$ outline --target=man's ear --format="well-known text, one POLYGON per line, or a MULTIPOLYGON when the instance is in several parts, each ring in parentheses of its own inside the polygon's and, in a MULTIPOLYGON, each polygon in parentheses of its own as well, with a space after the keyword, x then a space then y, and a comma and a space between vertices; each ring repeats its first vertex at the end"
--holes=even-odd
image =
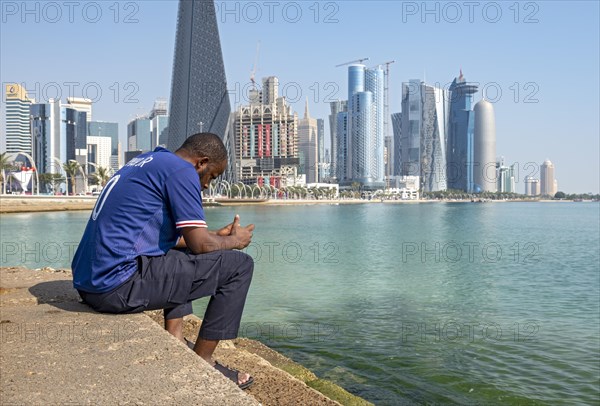
POLYGON ((203 166, 205 166, 209 163, 210 159, 207 157, 202 157, 198 159, 197 163, 196 168, 199 169, 203 166))

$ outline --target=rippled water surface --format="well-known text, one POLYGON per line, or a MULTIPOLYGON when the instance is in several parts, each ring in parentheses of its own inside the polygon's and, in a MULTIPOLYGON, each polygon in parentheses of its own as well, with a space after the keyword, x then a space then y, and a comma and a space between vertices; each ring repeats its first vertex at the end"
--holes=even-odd
MULTIPOLYGON (((600 240, 600 206, 596 203, 436 203, 428 204, 386 204, 278 207, 268 206, 207 208, 208 225, 215 227, 231 221, 235 212, 241 215, 242 223, 256 223, 254 243, 246 251, 255 258, 255 274, 245 311, 241 335, 260 340, 352 392, 378 404, 428 403, 497 404, 597 403, 600 395, 600 240)), ((24 264, 31 267, 49 264, 54 267, 68 266, 74 245, 78 242, 90 213, 52 213, 1 215, 2 266, 24 264)), ((195 302, 195 310, 201 317, 205 300, 195 302)))

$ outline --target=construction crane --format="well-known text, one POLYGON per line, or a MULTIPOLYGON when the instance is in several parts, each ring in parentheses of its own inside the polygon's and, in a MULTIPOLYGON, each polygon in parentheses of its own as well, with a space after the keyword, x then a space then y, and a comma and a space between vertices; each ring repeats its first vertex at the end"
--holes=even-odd
POLYGON ((334 67, 339 67, 355 63, 362 63, 364 61, 369 60, 368 56, 367 58, 363 58, 351 61, 337 65, 334 67))
POLYGON ((260 46, 260 41, 258 41, 256 51, 254 63, 253 67, 250 73, 250 78, 252 85, 254 89, 256 88, 255 83, 255 75, 257 68, 260 46))

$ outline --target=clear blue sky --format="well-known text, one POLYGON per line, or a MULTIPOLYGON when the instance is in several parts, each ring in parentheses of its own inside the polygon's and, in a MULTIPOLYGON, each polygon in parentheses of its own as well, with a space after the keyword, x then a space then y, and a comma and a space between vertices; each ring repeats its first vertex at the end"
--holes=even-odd
MULTIPOLYGON (((229 88, 241 98, 239 91, 248 81, 255 57, 257 42, 261 42, 257 78, 274 75, 280 78, 280 88, 286 87, 288 98, 299 100, 293 106, 303 115, 304 98, 309 97, 311 116, 325 119, 328 134, 329 99, 346 99, 346 70, 333 65, 368 56, 367 66, 393 60, 390 77, 390 113, 400 111, 401 83, 414 78, 424 79, 429 83, 447 84, 462 70, 468 81, 478 82, 489 89, 488 96, 494 102, 497 126, 497 154, 510 164, 519 163, 519 191, 523 192, 522 179, 536 170, 530 163, 540 164, 548 157, 555 165, 559 189, 568 192, 599 192, 600 153, 599 102, 599 6, 597 1, 473 2, 429 2, 425 11, 422 2, 380 1, 321 1, 217 2, 219 26, 229 88)), ((95 99, 93 119, 119 122, 122 141, 125 145, 126 124, 134 115, 149 112, 156 97, 169 97, 177 10, 176 1, 79 2, 71 9, 63 3, 29 2, 27 15, 20 1, 2 1, 0 81, 25 83, 38 100, 55 95, 57 82, 65 102, 70 86, 76 96, 84 96, 83 87, 87 84, 88 96, 95 99)))

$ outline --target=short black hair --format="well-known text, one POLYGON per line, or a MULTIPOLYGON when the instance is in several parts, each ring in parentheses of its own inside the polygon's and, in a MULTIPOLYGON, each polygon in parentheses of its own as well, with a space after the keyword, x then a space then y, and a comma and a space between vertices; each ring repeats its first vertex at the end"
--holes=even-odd
POLYGON ((211 133, 197 133, 187 138, 179 149, 184 149, 196 157, 207 157, 216 162, 221 162, 227 160, 227 151, 222 141, 218 135, 211 133))

